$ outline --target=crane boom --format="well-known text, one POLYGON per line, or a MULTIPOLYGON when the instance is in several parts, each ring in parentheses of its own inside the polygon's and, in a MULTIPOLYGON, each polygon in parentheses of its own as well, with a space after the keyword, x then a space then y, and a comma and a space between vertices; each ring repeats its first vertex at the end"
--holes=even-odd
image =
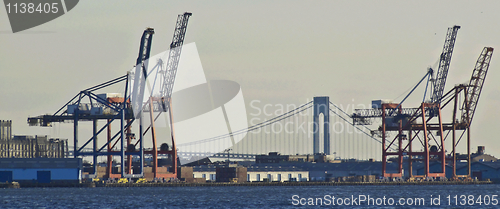
POLYGON ((147 60, 148 60, 150 56, 150 52, 152 44, 152 40, 154 32, 154 28, 147 28, 144 32, 141 38, 140 49, 138 57, 136 62, 136 66, 142 64, 143 75, 145 76, 147 75, 146 71, 147 67, 147 60))
POLYGON ((432 103, 440 103, 443 93, 451 60, 458 29, 461 27, 456 25, 455 26, 448 28, 444 46, 443 45, 443 50, 440 57, 439 67, 433 84, 434 88, 431 98, 432 103))
POLYGON ((487 73, 491 59, 493 51, 493 47, 484 47, 477 61, 474 69, 468 87, 467 85, 466 99, 464 102, 464 106, 465 110, 462 114, 462 122, 464 122, 469 126, 472 121, 477 105, 481 92, 487 73))
POLYGON ((176 73, 180 58, 182 48, 189 18, 193 14, 186 12, 183 14, 178 16, 175 29, 173 38, 170 47, 169 55, 166 67, 162 74, 163 74, 163 78, 160 91, 162 99, 162 107, 164 112, 168 111, 172 93, 176 73))
POLYGON ((141 39, 138 57, 136 63, 134 75, 134 83, 132 92, 136 92, 130 96, 132 96, 131 100, 133 108, 134 115, 138 116, 142 108, 143 97, 145 88, 145 84, 147 76, 147 72, 153 36, 154 32, 154 28, 147 28, 143 33, 141 39))

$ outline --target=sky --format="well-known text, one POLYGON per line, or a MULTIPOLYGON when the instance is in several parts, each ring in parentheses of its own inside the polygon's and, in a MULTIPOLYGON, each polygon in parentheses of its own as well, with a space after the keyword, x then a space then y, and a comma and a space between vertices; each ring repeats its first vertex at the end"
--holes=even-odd
MULTIPOLYGON (((168 1, 108 0, 104 1, 80 1, 75 8, 59 18, 35 28, 13 34, 5 10, 0 10, 0 120, 13 120, 13 133, 19 135, 57 135, 63 138, 71 138, 71 132, 27 126, 26 117, 53 113, 81 90, 126 74, 134 65, 138 53, 140 36, 146 27, 156 28, 151 55, 167 50, 171 39, 177 15, 186 11, 193 12, 184 43, 195 42, 207 79, 225 79, 239 82, 247 104, 257 99, 263 104, 302 104, 317 96, 329 96, 332 102, 343 105, 368 106, 374 99, 391 99, 397 101, 426 74, 427 67, 435 65, 442 50, 447 28, 460 24, 445 91, 450 89, 456 84, 468 82, 477 59, 484 46, 500 47, 500 29, 498 25, 500 2, 496 1, 251 1, 168 1)), ((488 153, 500 158, 500 147, 498 133, 500 113, 497 109, 500 104, 500 65, 494 51, 490 68, 471 129, 473 152, 479 144, 485 146, 488 153)), ((416 108, 422 100, 423 91, 420 87, 403 106, 416 108)), ((110 89, 119 92, 122 88, 110 89)))

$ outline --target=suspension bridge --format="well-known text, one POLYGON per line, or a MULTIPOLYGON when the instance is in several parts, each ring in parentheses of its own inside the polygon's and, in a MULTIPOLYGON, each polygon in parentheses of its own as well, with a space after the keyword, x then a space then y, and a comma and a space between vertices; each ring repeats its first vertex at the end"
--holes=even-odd
POLYGON ((250 159, 258 155, 266 154, 270 152, 277 152, 287 155, 299 155, 320 153, 332 155, 339 159, 354 159, 358 160, 379 159, 381 154, 381 140, 374 135, 374 131, 365 126, 353 125, 351 115, 332 102, 324 104, 315 104, 313 100, 284 113, 267 119, 259 119, 260 123, 252 124, 249 127, 222 135, 187 143, 178 142, 177 147, 179 150, 179 156, 185 159, 192 157, 208 157, 212 156, 224 158, 241 159, 250 159), (329 114, 315 114, 314 108, 315 105, 319 108, 323 108, 327 110, 329 114), (229 148, 230 151, 226 153, 212 153, 204 150, 223 150, 229 148), (323 147, 323 150, 329 150, 329 153, 322 151, 315 151, 313 146, 323 147), (230 139, 234 139, 239 142, 231 146, 230 139), (317 134, 318 139, 314 139, 314 134, 317 134), (324 131, 326 125, 328 130, 324 131), (315 117, 321 120, 314 120, 315 117))

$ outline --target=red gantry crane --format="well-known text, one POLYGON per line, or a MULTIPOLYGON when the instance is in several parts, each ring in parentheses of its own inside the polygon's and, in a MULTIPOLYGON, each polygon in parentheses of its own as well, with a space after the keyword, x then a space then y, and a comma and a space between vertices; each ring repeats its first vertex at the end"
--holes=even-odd
POLYGON ((452 137, 453 144, 451 160, 453 169, 452 177, 455 179, 458 178, 471 178, 471 164, 470 141, 471 140, 470 129, 472 121, 487 74, 494 49, 491 47, 484 47, 476 63, 470 80, 468 85, 458 85, 446 94, 451 95, 447 102, 447 103, 454 102, 454 108, 452 121, 451 125, 452 129, 452 137), (456 151, 457 144, 463 137, 464 133, 467 133, 467 155, 465 159, 458 159, 456 151), (467 160, 468 172, 464 175, 457 175, 456 170, 456 164, 457 160, 467 160), (458 104, 458 100, 459 94, 463 91, 464 100, 462 104, 458 104), (464 130, 457 141, 456 130, 464 130), (461 108, 463 110, 461 116, 457 116, 457 110, 461 108), (461 117, 460 122, 457 117, 461 117))
MULTIPOLYGON (((440 57, 439 68, 437 72, 436 78, 433 83, 433 89, 430 103, 423 102, 419 108, 402 108, 401 103, 393 103, 381 104, 378 108, 357 110, 352 116, 355 123, 360 124, 368 124, 370 118, 382 118, 382 124, 379 128, 382 138, 382 176, 387 177, 402 177, 403 165, 403 157, 407 157, 409 164, 409 172, 411 177, 413 176, 412 165, 412 161, 423 161, 424 167, 424 174, 420 176, 425 178, 430 177, 445 177, 445 168, 446 160, 453 161, 454 172, 453 177, 456 178, 455 170, 456 170, 455 164, 456 160, 455 149, 458 143, 455 139, 456 130, 461 130, 469 132, 470 124, 484 80, 491 56, 492 48, 485 48, 479 59, 469 86, 459 85, 443 96, 444 89, 458 30, 461 26, 453 26, 448 29, 443 50, 440 57), (441 109, 451 102, 453 99, 457 100, 460 91, 470 92, 465 95, 463 107, 466 111, 462 115, 462 122, 456 121, 457 101, 455 102, 455 108, 453 114, 453 121, 449 123, 443 123, 441 115, 441 109), (453 133, 453 159, 446 157, 445 148, 445 140, 451 130, 453 133), (386 164, 389 156, 398 156, 395 160, 399 166, 399 172, 395 173, 386 173, 386 164), (441 171, 435 172, 431 172, 429 168, 430 161, 440 162, 441 171), (422 151, 414 151, 412 146, 414 141, 419 141, 422 148, 422 151), (391 140, 387 139, 389 131, 397 131, 396 136, 391 140), (447 101, 441 105, 442 100, 447 101), (434 135, 431 131, 438 132, 434 135), (421 121, 417 122, 420 117, 421 121), (443 133, 447 130, 447 134, 443 133)), ((468 154, 467 159, 470 168, 470 134, 468 134, 467 139, 468 154)), ((469 174, 458 177, 470 178, 470 169, 469 174)), ((426 76, 432 73, 432 69, 430 69, 426 76)), ((417 86, 423 81, 424 77, 417 86)), ((409 93, 411 94, 415 88, 409 93)))

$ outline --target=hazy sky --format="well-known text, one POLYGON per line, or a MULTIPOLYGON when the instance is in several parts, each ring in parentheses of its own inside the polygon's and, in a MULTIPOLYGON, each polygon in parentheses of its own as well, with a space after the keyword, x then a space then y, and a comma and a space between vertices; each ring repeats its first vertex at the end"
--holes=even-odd
MULTIPOLYGON (((20 33, 12 34, 5 9, 0 9, 0 119, 13 121, 13 134, 54 134, 54 130, 29 127, 26 122, 27 117, 54 112, 82 89, 123 75, 133 66, 137 57, 140 37, 145 27, 154 27, 156 32, 153 43, 152 55, 166 50, 171 40, 177 15, 187 11, 194 13, 189 22, 185 43, 196 43, 207 79, 227 79, 235 81, 241 85, 247 104, 253 100, 261 100, 263 104, 291 103, 302 104, 318 95, 330 96, 330 101, 339 104, 369 104, 372 99, 394 99, 399 102, 403 97, 398 97, 415 84, 426 72, 426 68, 435 64, 442 49, 447 28, 456 25, 460 25, 445 92, 455 84, 468 82, 475 63, 484 46, 500 47, 499 1, 244 1, 169 1, 107 0, 103 1, 81 1, 73 10, 53 21, 20 33)), ((500 96, 500 55, 494 51, 490 68, 472 127, 474 151, 477 145, 486 145, 486 152, 500 157, 498 130, 500 96)), ((404 107, 418 106, 423 94, 420 88, 404 107)), ((115 92, 122 92, 121 88, 116 88, 115 92)), ((63 138, 72 138, 63 134, 63 138)))

